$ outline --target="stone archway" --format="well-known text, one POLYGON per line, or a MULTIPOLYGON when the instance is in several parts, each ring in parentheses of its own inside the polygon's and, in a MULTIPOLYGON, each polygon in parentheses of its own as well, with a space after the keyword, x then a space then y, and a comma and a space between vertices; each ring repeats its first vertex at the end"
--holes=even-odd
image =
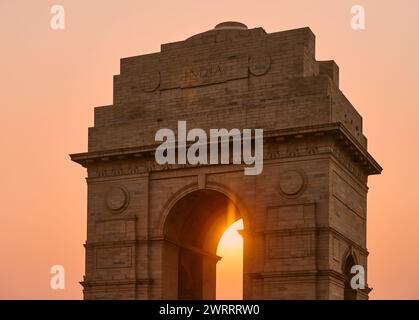
POLYGON ((223 233, 227 227, 240 218, 242 218, 242 214, 232 199, 221 192, 209 189, 202 189, 189 192, 175 202, 168 211, 164 224, 164 243, 163 255, 167 258, 163 261, 162 272, 162 279, 164 284, 171 284, 165 288, 164 293, 168 298, 183 299, 215 299, 216 265, 220 258, 216 255, 217 245, 223 233))
MULTIPOLYGON (((86 273, 82 283, 85 299, 142 299, 215 298, 216 245, 221 234, 228 204, 233 202, 244 221, 243 299, 345 299, 343 260, 343 251, 351 245, 357 253, 357 262, 367 270, 366 236, 368 176, 381 173, 382 168, 367 151, 367 140, 362 131, 362 118, 339 88, 339 67, 332 61, 316 61, 315 56, 315 37, 309 27, 267 34, 262 28, 248 29, 242 24, 228 22, 182 41, 162 45, 160 52, 121 59, 121 73, 114 77, 114 105, 95 108, 94 126, 89 129, 89 152, 70 155, 73 160, 87 168, 88 200, 86 255, 86 273), (257 175, 245 175, 245 163, 219 164, 167 163, 162 165, 155 160, 156 132, 163 128, 176 129, 180 120, 207 133, 214 129, 263 129, 263 171, 257 175)), ((368 299, 369 288, 356 294, 359 299, 368 299)))

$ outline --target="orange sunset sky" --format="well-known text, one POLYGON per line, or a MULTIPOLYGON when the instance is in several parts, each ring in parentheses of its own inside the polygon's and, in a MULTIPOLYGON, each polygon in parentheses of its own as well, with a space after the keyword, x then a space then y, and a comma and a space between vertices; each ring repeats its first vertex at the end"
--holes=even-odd
MULTIPOLYGON (((321 60, 335 59, 340 68, 340 87, 362 116, 370 152, 384 169, 383 175, 369 177, 368 220, 368 285, 373 288, 371 299, 419 299, 419 174, 417 168, 419 161, 419 91, 418 87, 419 61, 419 2, 415 0, 387 1, 324 1, 299 0, 285 1, 161 1, 95 1, 46 1, 0 0, 0 228, 0 299, 82 299, 82 289, 79 283, 84 273, 84 244, 86 235, 86 198, 85 169, 69 160, 68 154, 87 151, 87 128, 93 125, 93 107, 112 104, 112 87, 113 75, 119 74, 119 58, 160 51, 160 44, 182 40, 192 35, 211 29, 220 22, 231 20, 243 22, 250 28, 261 26, 268 32, 272 32, 309 26, 316 35, 316 59, 321 60), (66 290, 50 290, 50 267, 56 264, 63 265, 66 272, 66 290), (351 7, 356 4, 364 5, 366 13, 366 29, 355 31, 350 27, 351 7), (50 29, 50 9, 55 3, 65 7, 65 30, 50 29)), ((233 253, 220 262, 220 297, 240 297, 240 237, 232 231, 218 249, 233 253)))

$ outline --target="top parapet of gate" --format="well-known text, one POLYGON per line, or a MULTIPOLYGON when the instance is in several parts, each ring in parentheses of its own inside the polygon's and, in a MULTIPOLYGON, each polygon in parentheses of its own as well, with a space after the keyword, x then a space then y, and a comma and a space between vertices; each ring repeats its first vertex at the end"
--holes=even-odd
POLYGON ((266 31, 260 27, 249 29, 245 24, 238 22, 224 22, 215 26, 215 28, 192 36, 185 40, 161 45, 161 51, 164 52, 170 50, 184 48, 192 48, 198 46, 215 44, 216 43, 222 43, 245 40, 246 41, 251 41, 263 37, 267 35, 266 31))
MULTIPOLYGON (((332 61, 319 62, 315 60, 315 36, 309 27, 272 33, 266 33, 264 29, 260 27, 249 29, 244 24, 237 22, 225 22, 217 25, 214 29, 194 35, 183 41, 162 44, 160 52, 121 59, 121 74, 115 77, 115 91, 124 86, 138 87, 138 94, 164 90, 190 88, 220 83, 252 77, 253 78, 269 75, 270 82, 279 82, 286 79, 311 76, 321 74, 326 74, 338 85, 338 66, 332 61), (137 85, 129 85, 133 82, 137 81, 137 85)), ((118 104, 118 98, 124 99, 123 89, 121 97, 116 94, 114 104, 118 104)))
POLYGON ((192 36, 186 40, 162 45, 160 52, 125 58, 121 59, 120 75, 114 76, 113 105, 95 108, 94 127, 89 129, 89 151, 154 144, 154 134, 160 127, 175 128, 179 119, 185 120, 196 128, 261 128, 271 130, 340 123, 366 148, 367 142, 362 132, 362 118, 339 88, 339 69, 334 61, 315 61, 315 36, 309 27, 271 33, 267 33, 261 28, 248 29, 244 24, 236 22, 226 22, 217 25, 214 29, 192 36))

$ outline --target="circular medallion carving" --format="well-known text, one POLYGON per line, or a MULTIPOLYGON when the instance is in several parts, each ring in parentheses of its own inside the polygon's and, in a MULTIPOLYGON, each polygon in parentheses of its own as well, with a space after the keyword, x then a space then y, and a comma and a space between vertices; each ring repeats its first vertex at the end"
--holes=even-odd
POLYGON ((306 184, 306 179, 304 173, 296 170, 288 170, 280 173, 279 178, 279 184, 281 193, 286 196, 291 197, 295 197, 299 195, 303 191, 306 184))
POLYGON ((256 76, 260 76, 265 74, 267 73, 269 69, 271 64, 271 60, 270 56, 263 54, 256 54, 250 57, 249 65, 249 69, 250 73, 256 76))
POLYGON ((159 88, 160 84, 160 72, 156 70, 147 70, 142 74, 141 79, 141 87, 144 92, 152 92, 159 88))
POLYGON ((107 193, 105 199, 105 200, 107 207, 113 211, 122 211, 127 206, 128 202, 128 194, 123 188, 119 187, 112 187, 107 193))

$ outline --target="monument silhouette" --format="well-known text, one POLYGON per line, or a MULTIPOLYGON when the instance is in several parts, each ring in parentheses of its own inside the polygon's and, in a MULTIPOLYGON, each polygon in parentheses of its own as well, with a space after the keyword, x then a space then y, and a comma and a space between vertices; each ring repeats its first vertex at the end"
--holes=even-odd
POLYGON ((85 299, 215 299, 217 242, 230 222, 243 218, 243 299, 367 299, 370 288, 352 290, 350 283, 352 265, 362 265, 367 273, 366 223, 367 213, 367 177, 383 170, 367 151, 367 140, 362 131, 362 118, 339 88, 339 69, 334 61, 315 61, 315 37, 309 27, 266 34, 263 28, 248 29, 243 23, 225 22, 208 31, 178 42, 163 44, 160 52, 121 59, 120 74, 114 77, 113 105, 96 107, 94 111, 94 125, 88 132, 88 153, 71 154, 71 159, 87 168, 88 200, 87 218, 86 269, 82 283, 85 299), (217 165, 157 164, 154 157, 156 148, 155 133, 162 128, 176 129, 179 120, 187 121, 189 128, 201 128, 207 131, 213 128, 263 128, 263 172, 259 175, 243 175, 244 164, 217 165))

